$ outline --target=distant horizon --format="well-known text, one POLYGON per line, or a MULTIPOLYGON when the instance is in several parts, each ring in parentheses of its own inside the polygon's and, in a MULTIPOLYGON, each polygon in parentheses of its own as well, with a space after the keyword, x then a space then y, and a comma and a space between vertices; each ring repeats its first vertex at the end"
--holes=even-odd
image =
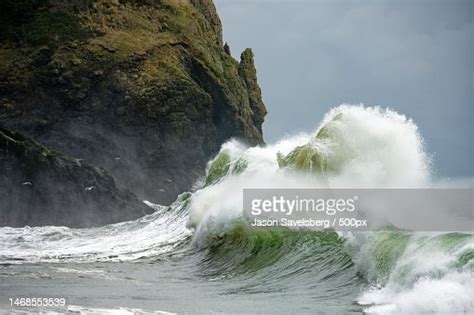
POLYGON ((247 46, 254 50, 258 78, 268 112, 263 128, 264 138, 267 143, 273 143, 286 135, 313 132, 329 109, 343 104, 388 107, 412 119, 418 125, 420 133, 424 139, 427 153, 433 157, 433 173, 435 177, 464 177, 469 178, 474 177, 472 127, 473 114, 472 79, 473 66, 472 57, 474 26, 472 12, 472 2, 463 0, 453 1, 432 1, 428 7, 422 2, 398 3, 366 1, 356 4, 346 1, 281 1, 277 0, 237 1, 214 0, 223 25, 224 41, 229 43, 233 57, 237 58, 247 46))

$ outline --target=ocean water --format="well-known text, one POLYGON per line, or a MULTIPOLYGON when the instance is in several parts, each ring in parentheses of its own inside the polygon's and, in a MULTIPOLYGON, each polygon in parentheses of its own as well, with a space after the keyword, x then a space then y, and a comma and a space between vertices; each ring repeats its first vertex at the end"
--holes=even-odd
POLYGON ((65 227, 48 227, 0 228, 0 314, 34 312, 38 309, 10 307, 9 297, 67 297, 68 308, 60 310, 72 313, 123 314, 157 313, 220 314, 281 314, 426 313, 474 313, 474 235, 467 233, 426 233, 392 229, 383 231, 343 233, 331 231, 311 232, 301 230, 283 231, 254 230, 242 220, 242 188, 386 188, 429 187, 434 184, 430 175, 431 161, 425 150, 416 125, 404 116, 387 109, 342 105, 329 112, 312 135, 295 135, 264 147, 248 147, 234 140, 224 144, 219 154, 209 163, 206 177, 197 183, 192 192, 183 192, 171 206, 149 204, 156 212, 137 220, 88 229, 72 229, 65 227))

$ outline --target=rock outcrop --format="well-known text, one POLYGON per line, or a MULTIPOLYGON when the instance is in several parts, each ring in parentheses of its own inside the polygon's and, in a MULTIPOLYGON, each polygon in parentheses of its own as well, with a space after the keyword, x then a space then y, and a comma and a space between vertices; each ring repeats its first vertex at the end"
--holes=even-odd
MULTIPOLYGON (((216 153, 223 142, 232 137, 240 138, 251 144, 263 143, 262 125, 266 112, 257 81, 252 51, 248 49, 243 52, 239 62, 230 56, 228 48, 224 49, 221 24, 212 0, 5 0, 0 5, 0 124, 11 130, 17 130, 26 136, 63 154, 107 171, 119 185, 131 191, 140 198, 165 204, 174 200, 178 193, 190 188, 193 182, 201 175, 209 158, 216 153)), ((87 168, 90 176, 94 177, 92 169, 87 168)))
POLYGON ((66 157, 17 133, 0 128, 0 167, 2 171, 0 175, 0 223, 7 226, 44 225, 66 225, 75 227, 86 226, 95 226, 137 218, 153 211, 129 191, 117 187, 113 178, 107 175, 103 170, 97 169, 78 160, 66 157))

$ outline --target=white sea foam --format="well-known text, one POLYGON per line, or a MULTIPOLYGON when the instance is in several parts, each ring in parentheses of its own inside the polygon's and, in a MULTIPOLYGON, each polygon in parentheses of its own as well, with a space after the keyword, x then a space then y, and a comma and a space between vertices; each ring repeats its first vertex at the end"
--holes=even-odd
MULTIPOLYGON (((195 227, 194 241, 199 246, 205 245, 208 235, 223 235, 231 226, 231 222, 242 215, 242 188, 407 188, 420 187, 447 187, 439 182, 434 183, 430 181, 430 157, 425 153, 422 139, 415 124, 409 119, 388 109, 370 108, 359 106, 342 105, 330 111, 312 136, 305 135, 287 139, 264 147, 247 148, 235 141, 230 141, 224 145, 221 152, 227 152, 233 162, 244 159, 248 165, 242 172, 234 173, 230 172, 213 185, 206 186, 192 195, 188 225, 195 227), (278 167, 277 152, 286 155, 296 148, 305 144, 309 144, 329 160, 343 161, 337 171, 323 176, 299 172, 286 168, 278 167), (323 127, 330 136, 319 139, 315 136, 323 127)), ((403 256, 391 272, 388 282, 376 289, 370 289, 360 297, 359 303, 371 305, 365 308, 366 312, 381 313, 464 312, 474 312, 473 302, 474 284, 471 265, 460 270, 453 267, 459 255, 452 251, 428 247, 422 252, 418 252, 417 240, 407 248, 403 256)), ((473 239, 469 238, 466 246, 473 246, 473 239)), ((358 255, 367 255, 362 246, 358 255)), ((372 276, 376 280, 376 271, 372 276)))
MULTIPOLYGON (((149 204, 155 208, 155 213, 134 221, 87 229, 71 229, 64 227, 0 228, 0 263, 112 261, 135 260, 144 257, 152 257, 174 252, 192 236, 197 246, 205 245, 208 235, 218 236, 228 232, 234 220, 242 216, 242 188, 361 188, 430 187, 430 158, 423 150, 423 141, 415 124, 409 119, 388 109, 343 105, 329 111, 313 135, 300 134, 266 146, 250 148, 235 140, 230 141, 223 145, 221 151, 229 155, 233 168, 214 182, 205 184, 203 180, 188 200, 188 195, 181 196, 170 208, 149 204), (337 163, 329 173, 302 172, 289 167, 280 167, 277 155, 286 156, 296 148, 307 144, 331 163, 337 163), (315 136, 324 129, 325 137, 315 136), (237 165, 246 165, 237 171, 237 165)), ((433 246, 432 235, 424 239, 422 235, 413 238, 389 274, 388 280, 375 289, 369 289, 360 296, 359 303, 367 305, 365 312, 386 313, 457 312, 474 312, 472 262, 459 266, 460 257, 473 250, 473 239, 468 237, 462 245, 433 246)), ((360 236, 359 251, 354 254, 354 261, 365 268, 368 279, 376 282, 377 272, 369 270, 373 267, 359 258, 368 254, 364 246, 365 238, 360 236)))
POLYGON ((262 147, 246 147, 234 140, 225 144, 220 151, 231 156, 231 162, 245 161, 246 168, 237 174, 230 172, 213 185, 206 186, 193 194, 191 201, 189 224, 198 230, 195 237, 197 241, 211 230, 216 234, 224 227, 228 226, 230 221, 242 215, 242 189, 247 188, 392 188, 424 187, 428 185, 430 160, 423 150, 423 141, 415 124, 409 119, 391 110, 372 107, 341 105, 328 113, 312 136, 300 135, 262 147), (297 172, 291 169, 279 167, 277 154, 286 155, 296 148, 305 144, 309 145, 331 163, 337 163, 337 172, 324 174, 297 172), (327 136, 323 137, 315 136, 323 129, 327 136))
POLYGON ((44 262, 77 262, 100 261, 127 261, 142 258, 159 256, 174 251, 187 238, 193 233, 185 225, 187 215, 185 211, 179 211, 183 203, 179 199, 173 206, 173 212, 168 212, 166 207, 158 205, 152 205, 157 211, 134 221, 124 222, 108 225, 102 227, 83 229, 74 229, 66 227, 54 226, 14 228, 4 227, 0 229, 0 262, 9 264, 44 262))
POLYGON ((472 260, 464 264, 461 256, 472 254, 474 250, 474 241, 472 237, 456 242, 443 243, 450 236, 444 235, 418 236, 413 237, 403 255, 397 260, 395 268, 391 272, 387 283, 382 287, 369 289, 359 297, 358 302, 363 305, 370 305, 364 310, 369 313, 408 314, 433 313, 445 313, 454 314, 467 313, 472 314, 474 310, 474 291, 473 270, 474 266, 472 260))

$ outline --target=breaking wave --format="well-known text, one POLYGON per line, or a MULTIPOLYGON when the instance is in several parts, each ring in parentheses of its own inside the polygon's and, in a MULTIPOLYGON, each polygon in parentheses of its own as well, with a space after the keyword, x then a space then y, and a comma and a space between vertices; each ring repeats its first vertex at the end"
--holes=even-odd
POLYGON ((153 261, 172 255, 186 257, 195 256, 203 274, 214 280, 237 279, 242 285, 238 288, 243 292, 278 292, 284 283, 287 288, 312 292, 315 299, 362 290, 354 304, 361 310, 372 313, 474 312, 474 264, 474 238, 471 234, 453 233, 420 233, 398 230, 352 233, 293 231, 255 231, 242 220, 242 188, 388 188, 427 187, 432 185, 430 177, 430 158, 425 152, 422 139, 415 124, 409 119, 391 110, 372 107, 342 105, 328 112, 314 134, 300 134, 266 146, 249 147, 234 139, 223 145, 218 155, 209 162, 205 178, 198 182, 193 193, 183 193, 170 207, 148 204, 156 209, 155 213, 134 221, 87 229, 71 229, 64 227, 0 228, 0 263, 11 264, 39 262, 153 261))

